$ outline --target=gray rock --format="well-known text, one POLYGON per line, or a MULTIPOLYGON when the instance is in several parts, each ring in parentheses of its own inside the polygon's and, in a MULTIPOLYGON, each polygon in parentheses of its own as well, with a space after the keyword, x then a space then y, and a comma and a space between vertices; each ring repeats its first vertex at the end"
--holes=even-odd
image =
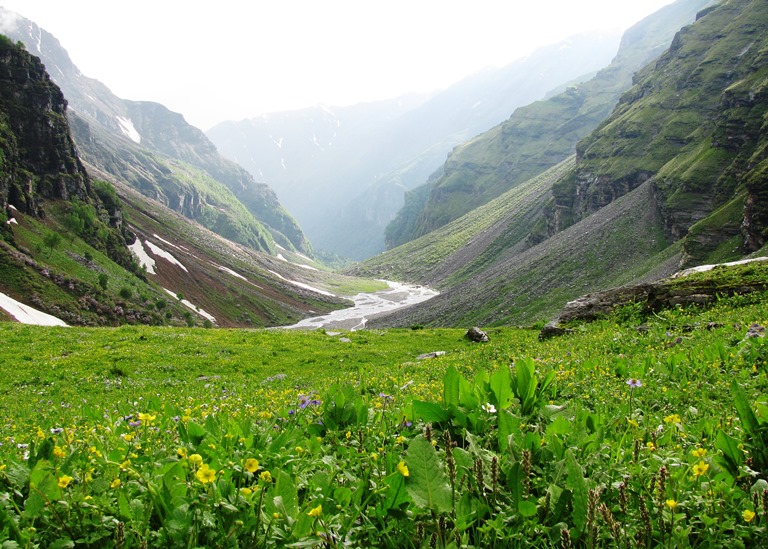
POLYGON ((436 352, 425 353, 418 356, 417 355, 417 360, 421 360, 437 358, 437 357, 445 355, 447 353, 444 351, 434 351, 436 352))
POLYGON ((477 327, 472 327, 467 331, 466 336, 468 338, 472 341, 477 342, 489 342, 489 337, 486 332, 482 331, 477 327))

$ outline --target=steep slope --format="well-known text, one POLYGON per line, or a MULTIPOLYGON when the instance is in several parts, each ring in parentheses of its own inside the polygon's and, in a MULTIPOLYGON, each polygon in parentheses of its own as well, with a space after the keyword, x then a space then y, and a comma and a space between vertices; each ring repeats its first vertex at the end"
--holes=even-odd
POLYGON ((535 322, 553 315, 565 302, 588 292, 668 275, 685 265, 739 259, 765 245, 766 167, 768 128, 768 37, 760 30, 768 27, 768 5, 758 0, 731 0, 702 12, 695 23, 678 32, 669 50, 640 73, 609 118, 577 146, 577 158, 524 183, 443 228, 361 264, 353 271, 357 274, 396 276, 401 273, 408 281, 432 283, 443 291, 438 298, 377 322, 384 325, 535 322), (463 235, 458 228, 476 226, 463 235), (424 259, 436 250, 432 263, 424 259))
POLYGON ((127 101, 114 96, 105 85, 83 75, 72 62, 66 51, 53 36, 30 21, 0 7, 0 30, 14 40, 23 42, 29 51, 40 57, 67 98, 76 141, 81 152, 92 164, 117 175, 135 174, 126 180, 152 197, 216 230, 220 227, 227 227, 227 236, 254 248, 275 253, 273 238, 283 246, 311 253, 309 244, 295 220, 279 203, 275 194, 267 185, 257 183, 246 170, 219 155, 216 149, 200 130, 187 124, 182 116, 156 103, 127 101), (223 207, 240 201, 246 206, 223 207), (182 207, 187 203, 197 204, 191 209, 182 207), (219 188, 213 192, 210 180, 219 188), (190 177, 190 173, 199 173, 200 177, 190 177))
MULTIPOLYGON (((0 35, 0 258, 0 292, 20 303, 20 307, 34 308, 68 324, 93 325, 149 324, 258 327, 289 324, 315 314, 321 314, 350 304, 333 294, 349 294, 381 284, 350 279, 319 270, 309 258, 282 249, 278 259, 226 240, 117 181, 114 176, 92 168, 93 178, 78 157, 69 129, 65 100, 60 89, 51 81, 39 59, 0 35)), ((0 308, 0 320, 11 320, 11 316, 0 308)))
POLYGON ((341 108, 319 108, 267 115, 254 119, 220 124, 206 132, 223 153, 248 169, 259 180, 269 183, 299 220, 315 246, 356 259, 367 257, 383 250, 383 229, 402 205, 404 191, 422 183, 444 160, 447 153, 458 144, 506 118, 515 108, 542 97, 550 90, 570 80, 595 71, 606 64, 614 54, 618 38, 614 35, 575 36, 568 41, 545 48, 503 68, 483 71, 429 97, 409 96, 387 101, 341 108))
POLYGON ((716 255, 753 251, 765 243, 765 203, 762 197, 766 183, 766 113, 768 109, 768 39, 764 31, 768 22, 767 3, 730 0, 703 14, 698 23, 679 33, 669 50, 653 65, 648 67, 637 76, 635 86, 625 94, 613 115, 577 147, 580 160, 579 167, 572 175, 555 186, 552 213, 548 220, 550 232, 555 232, 599 209, 608 202, 652 178, 664 220, 666 236, 673 240, 683 239, 687 264, 706 262, 716 255))
POLYGON ((578 140, 584 137, 608 116, 623 92, 631 86, 633 73, 658 56, 668 47, 674 35, 682 26, 692 22, 697 12, 713 0, 678 0, 628 29, 623 36, 619 50, 612 62, 589 80, 569 85, 562 93, 517 109, 508 120, 456 148, 439 171, 423 186, 406 194, 404 207, 386 228, 386 245, 391 248, 425 234, 457 218, 520 183, 554 165, 573 153, 578 140))

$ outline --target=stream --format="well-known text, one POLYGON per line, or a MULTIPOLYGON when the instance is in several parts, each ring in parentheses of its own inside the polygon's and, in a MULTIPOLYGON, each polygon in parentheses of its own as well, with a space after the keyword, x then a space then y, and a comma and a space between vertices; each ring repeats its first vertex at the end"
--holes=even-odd
POLYGON ((305 319, 296 324, 284 327, 288 329, 321 329, 357 330, 365 328, 368 318, 378 314, 391 311, 425 301, 436 296, 438 292, 422 286, 415 286, 389 281, 384 281, 391 287, 387 289, 372 293, 360 293, 350 298, 355 303, 353 307, 337 310, 325 315, 305 319))

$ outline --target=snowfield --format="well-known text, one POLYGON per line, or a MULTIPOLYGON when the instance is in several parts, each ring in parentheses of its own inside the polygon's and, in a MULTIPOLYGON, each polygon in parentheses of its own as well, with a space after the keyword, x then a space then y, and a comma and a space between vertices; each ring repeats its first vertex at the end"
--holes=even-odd
POLYGON ((58 318, 38 310, 19 302, 3 293, 0 293, 0 307, 21 323, 45 326, 69 326, 58 318))

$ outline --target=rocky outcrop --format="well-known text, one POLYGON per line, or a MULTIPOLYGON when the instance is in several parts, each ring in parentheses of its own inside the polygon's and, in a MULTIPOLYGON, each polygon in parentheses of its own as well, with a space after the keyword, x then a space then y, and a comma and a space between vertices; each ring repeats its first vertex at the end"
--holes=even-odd
POLYGON ((764 122, 768 104, 764 75, 768 60, 768 42, 763 31, 768 21, 768 4, 753 0, 733 0, 701 13, 694 24, 679 31, 669 50, 635 76, 635 85, 625 93, 611 116, 577 146, 578 168, 553 188, 554 205, 549 218, 550 233, 563 230, 648 181, 653 181, 657 205, 664 222, 665 238, 671 242, 682 240, 684 266, 726 257, 735 257, 758 250, 766 241, 768 222, 768 192, 765 184, 768 171, 768 130, 764 122))
POLYGON ((0 181, 0 205, 3 211, 9 203, 25 213, 42 217, 41 199, 54 199, 90 201, 92 197, 90 180, 76 153, 65 114, 66 102, 60 90, 50 79, 39 59, 28 54, 23 48, 0 35, 0 125, 2 129, 2 177, 0 181))
POLYGON ((568 325, 577 322, 589 322, 608 316, 624 305, 638 304, 645 313, 655 312, 680 305, 705 305, 715 300, 720 296, 742 295, 758 291, 762 292, 768 290, 768 280, 760 277, 756 279, 734 277, 708 278, 687 278, 692 274, 717 268, 727 269, 755 261, 759 261, 763 265, 768 265, 768 258, 763 257, 753 260, 736 262, 719 265, 709 265, 687 270, 653 283, 626 286, 588 294, 567 303, 555 319, 546 324, 540 333, 539 338, 544 339, 569 333, 568 325))

